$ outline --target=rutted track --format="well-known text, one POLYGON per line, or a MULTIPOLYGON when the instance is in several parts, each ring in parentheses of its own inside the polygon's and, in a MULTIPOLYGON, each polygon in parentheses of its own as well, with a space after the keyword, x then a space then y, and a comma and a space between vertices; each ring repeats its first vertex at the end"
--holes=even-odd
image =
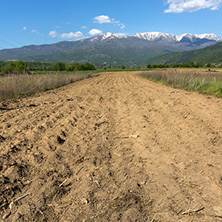
POLYGON ((7 221, 52 221, 187 221, 221 221, 222 215, 222 113, 222 103, 221 99, 175 89, 151 82, 137 76, 133 73, 122 72, 102 74, 98 77, 81 81, 61 88, 18 100, 7 102, 0 105, 0 193, 0 215, 7 221), (26 194, 30 194, 17 202, 14 200, 26 194), (129 137, 138 134, 138 138, 129 137))

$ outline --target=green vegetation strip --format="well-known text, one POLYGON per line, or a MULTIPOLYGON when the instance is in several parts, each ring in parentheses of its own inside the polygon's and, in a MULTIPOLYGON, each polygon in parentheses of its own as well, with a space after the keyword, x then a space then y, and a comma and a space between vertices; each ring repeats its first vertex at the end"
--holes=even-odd
POLYGON ((144 72, 140 74, 140 76, 156 82, 159 82, 166 85, 172 86, 176 88, 180 88, 188 90, 196 91, 200 93, 211 95, 222 98, 222 73, 200 72, 199 73, 194 71, 189 73, 177 71, 170 70, 164 71, 158 71, 144 72))
POLYGON ((0 101, 7 100, 5 99, 15 98, 26 95, 30 95, 40 91, 45 91, 51 89, 60 87, 65 85, 71 83, 88 78, 93 77, 98 75, 94 74, 80 74, 76 73, 74 74, 45 74, 37 75, 39 74, 31 75, 24 74, 18 75, 12 75, 4 76, 0 77, 0 101))

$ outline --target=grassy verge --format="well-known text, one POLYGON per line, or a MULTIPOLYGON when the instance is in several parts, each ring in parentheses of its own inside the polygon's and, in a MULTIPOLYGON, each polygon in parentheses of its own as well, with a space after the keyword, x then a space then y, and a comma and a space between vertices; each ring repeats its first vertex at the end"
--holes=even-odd
MULTIPOLYGON (((109 69, 102 69, 92 70, 76 71, 71 72, 65 71, 61 71, 58 73, 66 74, 72 74, 81 73, 83 74, 94 73, 111 72, 116 72, 133 71, 149 71, 154 69, 140 68, 134 68, 130 69, 132 68, 126 69, 111 69, 107 68, 109 69)), ((59 72, 57 71, 35 71, 35 74, 55 74, 59 72)))
POLYGON ((18 75, 4 76, 0 77, 0 101, 6 100, 6 99, 19 97, 21 96, 33 94, 40 91, 45 91, 51 89, 60 87, 70 83, 94 76, 97 74, 80 74, 74 73, 76 74, 48 74, 22 75, 18 75))
POLYGON ((187 90, 191 90, 210 95, 214 95, 218 97, 222 98, 222 73, 216 72, 199 71, 189 70, 190 71, 184 70, 168 70, 160 71, 156 70, 158 71, 144 72, 139 75, 154 81, 163 83, 163 84, 172 86, 178 88, 182 88, 187 90))

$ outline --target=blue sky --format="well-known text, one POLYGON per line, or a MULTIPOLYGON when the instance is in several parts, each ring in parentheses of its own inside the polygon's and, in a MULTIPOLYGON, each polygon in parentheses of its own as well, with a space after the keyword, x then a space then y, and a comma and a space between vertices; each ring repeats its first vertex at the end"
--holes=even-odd
POLYGON ((170 33, 178 35, 186 33, 193 33, 197 34, 208 33, 214 33, 222 38, 222 0, 103 0, 62 0, 1 0, 0 11, 0 49, 20 47, 26 45, 37 44, 49 44, 61 41, 73 41, 92 36, 108 32, 117 33, 121 35, 130 35, 143 32, 157 32, 170 33))

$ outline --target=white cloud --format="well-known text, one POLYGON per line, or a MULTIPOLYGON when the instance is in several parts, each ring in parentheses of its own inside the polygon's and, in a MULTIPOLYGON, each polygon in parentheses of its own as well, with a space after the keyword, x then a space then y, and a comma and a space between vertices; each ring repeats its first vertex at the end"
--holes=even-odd
POLYGON ((25 31, 27 30, 27 27, 25 25, 22 30, 25 31))
POLYGON ((31 31, 31 34, 36 34, 40 36, 44 36, 44 34, 39 32, 40 31, 38 31, 34 29, 31 31))
POLYGON ((54 30, 52 31, 50 31, 49 34, 50 37, 55 38, 70 39, 78 40, 81 39, 85 38, 82 32, 78 31, 74 33, 72 32, 68 33, 64 33, 60 34, 58 33, 54 30))
POLYGON ((97 29, 93 29, 88 32, 88 33, 93 36, 94 35, 98 35, 102 34, 102 31, 97 29))
POLYGON ((84 36, 82 32, 78 31, 74 33, 73 32, 67 33, 65 33, 61 34, 61 38, 64 39, 80 39, 84 38, 84 36))
POLYGON ((97 23, 101 24, 108 23, 113 24, 118 26, 122 29, 126 28, 124 27, 126 26, 113 18, 112 19, 107 15, 99 15, 101 16, 97 16, 93 18, 93 23, 97 23))
POLYGON ((165 13, 174 13, 191 12, 197 11, 199 10, 209 8, 212 10, 218 10, 221 5, 222 0, 167 0, 167 4, 169 4, 169 8, 165 10, 165 13))
POLYGON ((49 34, 49 36, 53 38, 58 37, 59 34, 54 30, 55 31, 50 31, 49 34))
POLYGON ((125 25, 121 23, 117 25, 122 29, 126 28, 125 27, 125 25))
POLYGON ((111 23, 116 24, 120 23, 120 21, 116 21, 115 19, 111 19, 111 23))
POLYGON ((98 16, 94 17, 93 22, 96 23, 102 24, 105 23, 112 23, 110 17, 106 15, 100 15, 102 16, 98 16))
POLYGON ((33 33, 40 33, 34 29, 30 32, 33 33))
POLYGON ((87 27, 85 26, 80 27, 83 29, 87 29, 87 27))

